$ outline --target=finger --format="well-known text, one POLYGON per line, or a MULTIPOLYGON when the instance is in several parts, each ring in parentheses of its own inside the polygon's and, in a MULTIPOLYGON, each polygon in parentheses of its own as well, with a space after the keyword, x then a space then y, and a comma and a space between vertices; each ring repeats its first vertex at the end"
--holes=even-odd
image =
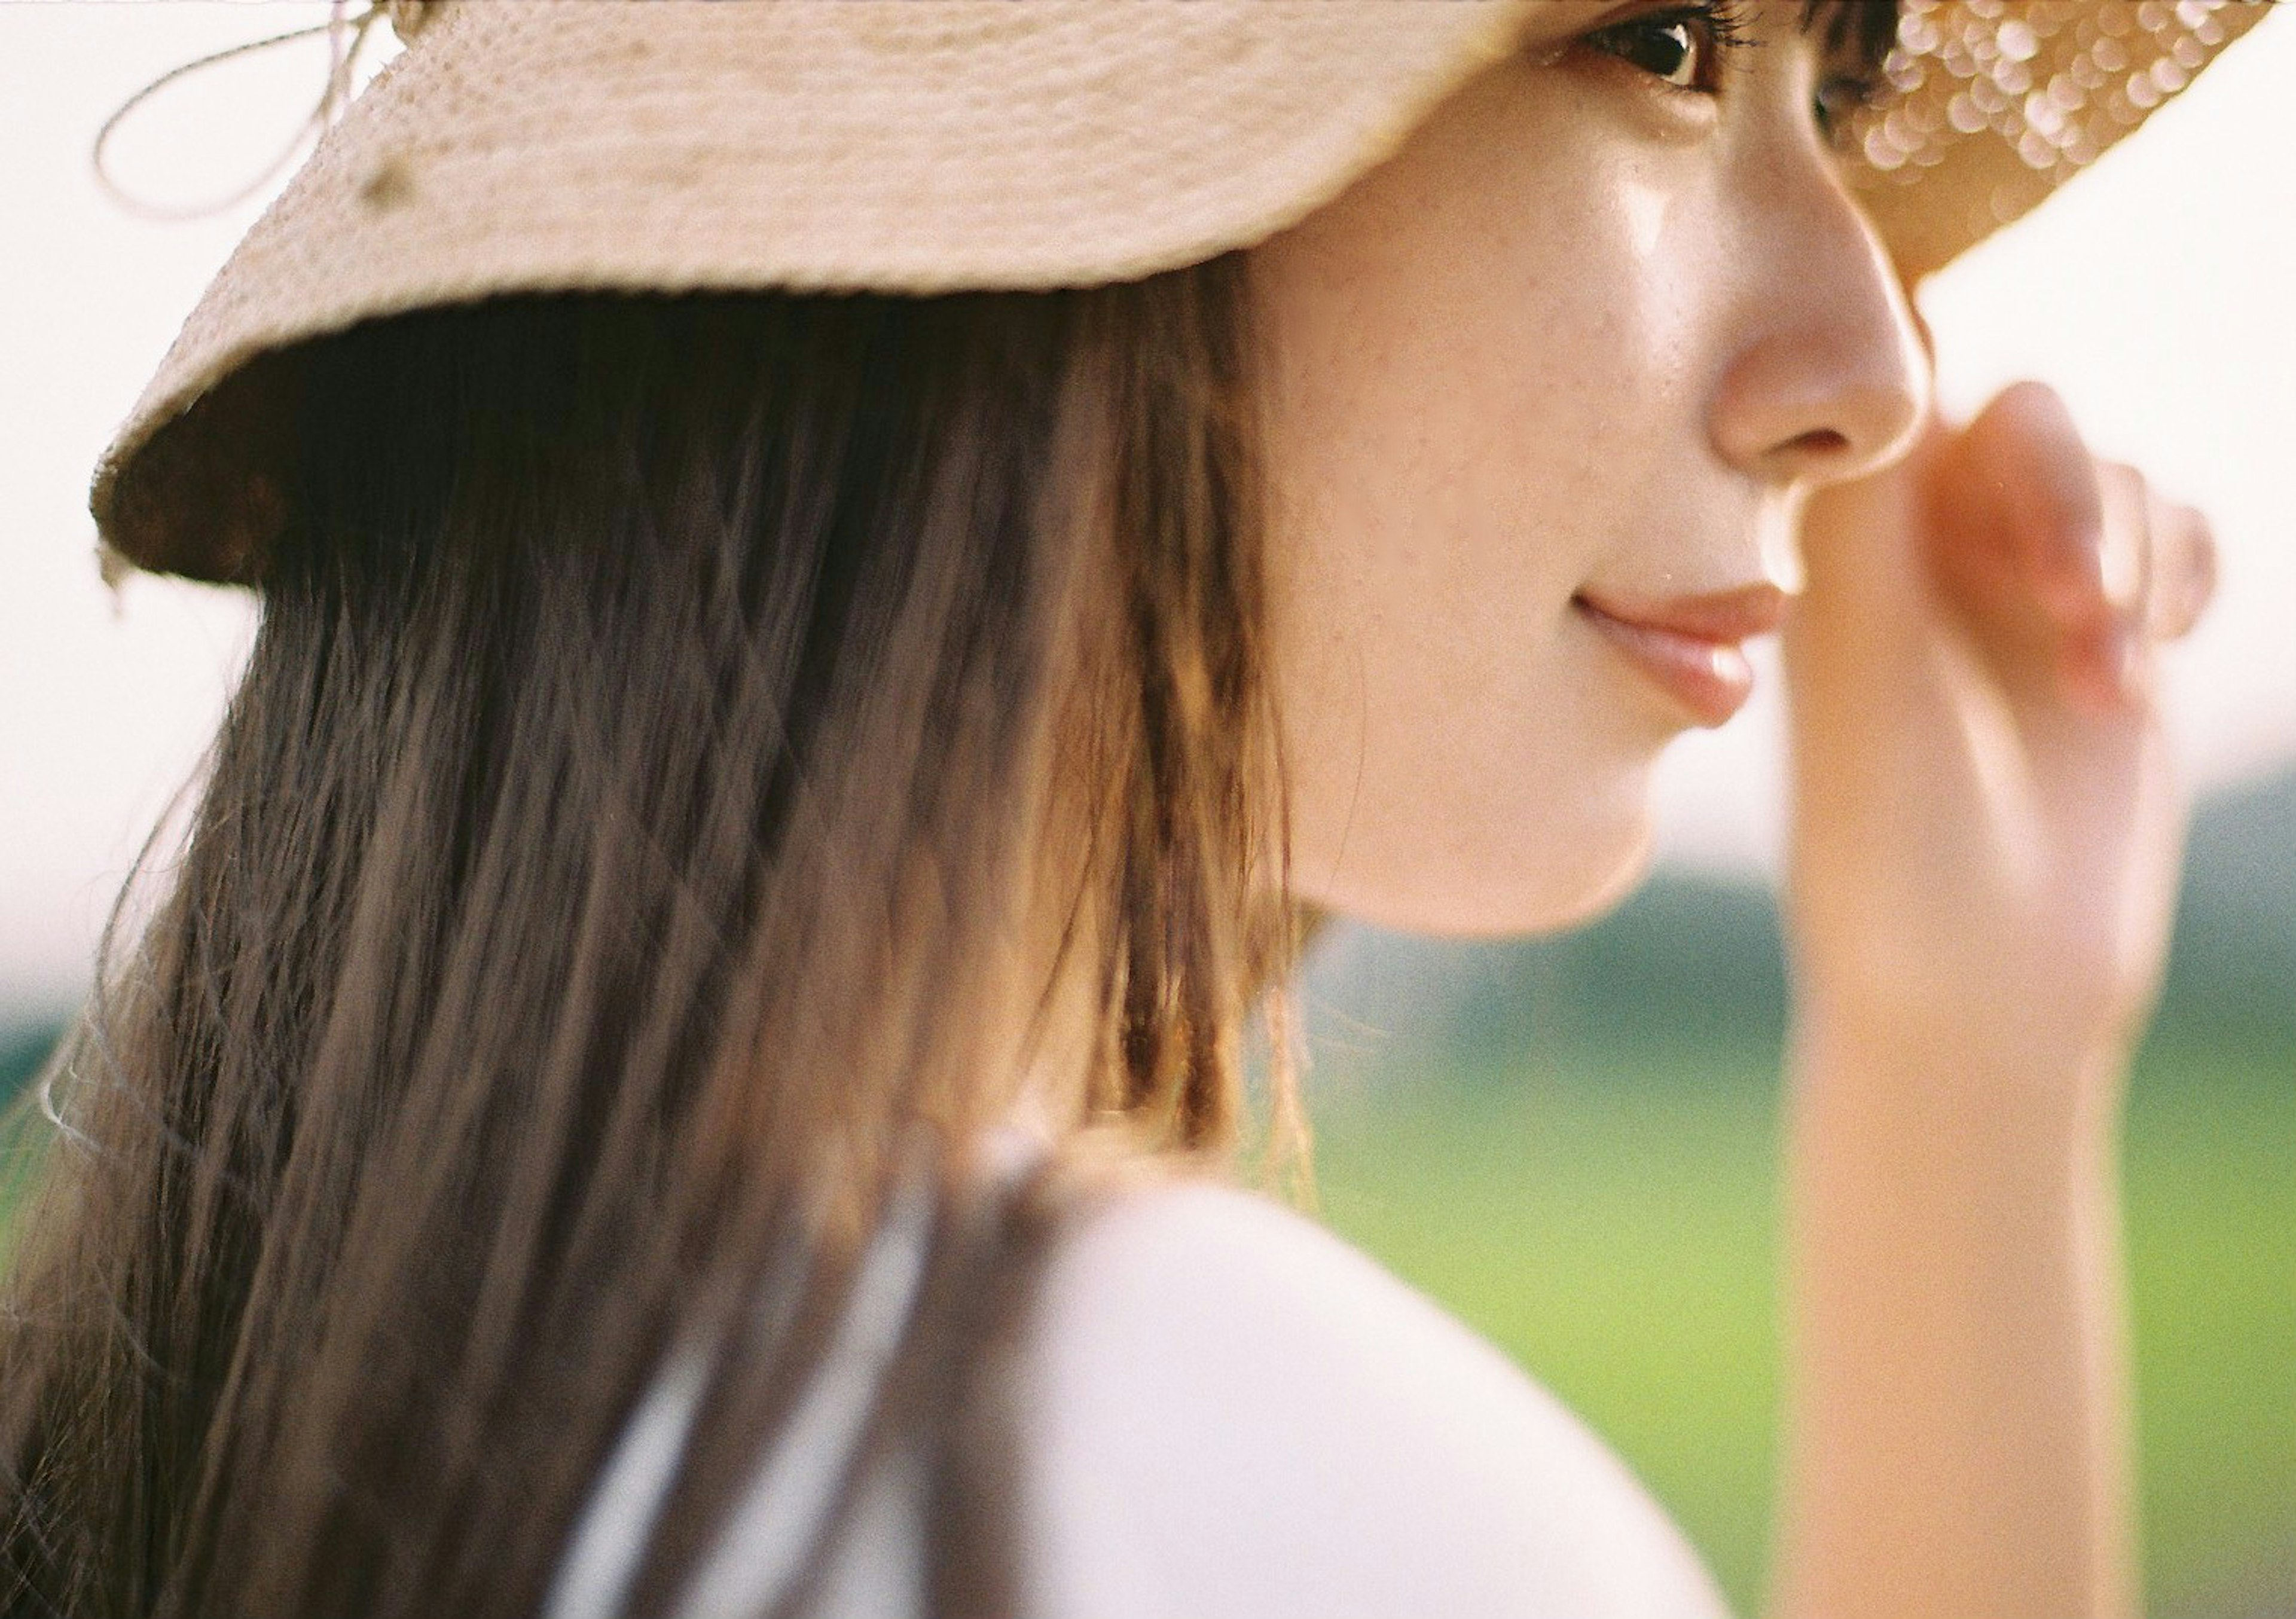
POLYGON ((2027 383, 2003 391, 1939 454, 1926 486, 1931 570, 2008 695, 2022 702, 2073 703, 2086 709, 2109 707, 2119 666, 2113 608, 2107 591, 2106 534, 2116 530, 2126 551, 2132 522, 2126 514, 2142 485, 2108 483, 2081 439, 2060 398, 2044 385, 2027 383))
POLYGON ((2098 462, 2095 471, 2103 495, 2104 523, 2099 540, 2098 573, 2103 599, 2098 604, 2101 615, 2132 626, 2141 618, 2154 582, 2157 520, 2161 515, 2160 502, 2144 476, 2135 467, 2119 462, 2098 462))
POLYGON ((2146 631, 2151 639, 2164 642, 2178 640, 2192 632, 2215 597, 2218 576, 2218 552, 2214 532, 2205 515, 2193 507, 2156 495, 2153 524, 2155 578, 2147 603, 2146 631))
POLYGON ((2007 547, 2040 603, 2068 626, 2093 622, 2106 612, 2104 595, 2105 492, 2092 457, 2061 397, 2044 384, 2022 381, 2004 390, 1968 425, 1956 458, 1964 520, 1954 526, 1967 535, 1992 534, 2007 547))
POLYGON ((2139 699, 2151 684, 2151 648, 2189 633, 2213 594, 2217 555, 2213 535, 2200 511, 2169 499, 2136 469, 2118 462, 2101 462, 2097 470, 2105 491, 2106 522, 2101 567, 2107 612, 2099 621, 2073 629, 2075 647, 2070 677, 2101 701, 2116 694, 2123 701, 2139 699))
POLYGON ((2139 696, 2145 683, 2148 621, 2159 576, 2161 505, 2144 474, 2128 463, 2099 461, 2095 467, 2103 512, 2095 561, 2098 593, 2084 610, 2068 612, 2062 675, 2067 693, 2094 709, 2108 712, 2139 696))

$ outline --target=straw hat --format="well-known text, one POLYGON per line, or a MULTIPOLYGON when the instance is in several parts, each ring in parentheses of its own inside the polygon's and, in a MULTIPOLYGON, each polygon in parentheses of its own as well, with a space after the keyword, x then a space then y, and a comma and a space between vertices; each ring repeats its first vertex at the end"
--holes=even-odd
MULTIPOLYGON (((291 425, 286 347, 376 316, 514 290, 783 288, 906 292, 1081 285, 1142 276, 1252 243, 1299 219, 1387 155, 1447 94, 1510 49, 1535 0, 375 0, 408 46, 355 99, 212 282, 97 467, 89 496, 102 543, 135 565, 212 579, 254 581, 268 541, 290 518, 273 454, 291 425)), ((1906 274, 1931 271, 2032 206, 2131 129, 2264 13, 2259 0, 1906 0, 1887 101, 1850 122, 1851 177, 1906 274)))

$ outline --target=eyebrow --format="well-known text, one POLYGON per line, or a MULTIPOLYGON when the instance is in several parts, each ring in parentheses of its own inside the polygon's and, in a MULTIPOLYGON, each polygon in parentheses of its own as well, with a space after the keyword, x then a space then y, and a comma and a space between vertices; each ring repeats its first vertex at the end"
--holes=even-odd
POLYGON ((1808 34, 1823 11, 1827 24, 1821 39, 1827 55, 1852 53, 1860 71, 1877 75, 1897 40, 1902 0, 1803 0, 1800 29, 1808 34))

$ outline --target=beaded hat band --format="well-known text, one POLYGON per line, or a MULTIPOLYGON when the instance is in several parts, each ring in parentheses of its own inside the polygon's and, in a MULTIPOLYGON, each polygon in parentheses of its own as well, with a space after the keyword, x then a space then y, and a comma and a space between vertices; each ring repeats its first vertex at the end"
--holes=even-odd
MULTIPOLYGON (((1084 285, 1141 276, 1251 244, 1297 221, 1394 150, 1442 97, 1513 48, 1541 0, 388 0, 361 20, 384 13, 408 46, 348 106, 209 287, 95 470, 89 500, 102 542, 118 560, 201 578, 255 584, 270 542, 291 519, 281 457, 293 427, 292 346, 371 318, 511 291, 780 288, 905 292, 1084 285)), ((1905 0, 1885 98, 1842 125, 1849 176, 1909 278, 1934 269, 2031 207, 2130 130, 2265 13, 2266 0, 1905 0)))
POLYGON ((2014 222, 2185 87, 2225 46, 2259 20, 2274 0, 1905 0, 1897 45, 1885 66, 1889 94, 1857 117, 1855 183, 1908 280, 1933 272, 2002 226, 2014 222))

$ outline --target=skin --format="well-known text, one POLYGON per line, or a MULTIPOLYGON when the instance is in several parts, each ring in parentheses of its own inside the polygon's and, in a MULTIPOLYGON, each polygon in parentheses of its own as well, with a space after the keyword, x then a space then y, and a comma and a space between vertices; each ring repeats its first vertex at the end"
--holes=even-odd
MULTIPOLYGON (((1679 91, 1586 35, 1637 8, 1562 0, 1538 9, 1521 49, 1440 107, 1393 159, 1252 257, 1272 339, 1276 667, 1292 781, 1293 887, 1347 915, 1423 933, 1500 936, 1561 928, 1607 909, 1641 874, 1649 843, 1649 771, 1665 745, 1697 721, 1591 628, 1573 596, 1651 601, 1767 585, 1792 593, 1841 520, 1807 511, 1812 495, 1898 465, 1923 441, 1951 519, 1895 560, 1899 579, 1934 564, 1955 589, 1918 604, 1920 635, 1980 634, 1988 674, 2002 692, 2036 687, 2071 712, 2095 690, 2099 642, 2117 617, 2179 634, 2198 612, 2208 544, 2195 515, 2165 509, 2133 471, 2092 461, 2046 388, 2014 389, 1967 431, 1938 422, 1917 317, 1808 110, 1823 67, 1791 4, 1756 8, 1758 48, 1720 70, 1721 94, 1679 91), (2144 546, 2149 512, 2165 542, 2144 605, 2105 591, 2099 536, 2065 537, 2109 502, 2123 552, 2144 546)), ((1837 666, 1822 680, 1838 700, 1805 707, 1798 740, 1824 761, 1872 749, 1836 717, 1872 681, 1837 666)), ((1796 618, 1844 620, 1873 582, 1833 568, 1800 596, 1796 618)), ((1826 837, 1855 846, 1876 812, 1827 801, 1826 837)), ((1905 718, 1914 735, 1941 733, 1956 722, 1935 709, 1905 718)))
POLYGON ((1621 8, 1576 3, 1537 9, 1523 49, 1447 102, 1391 160, 1254 257, 1274 342, 1277 669, 1293 789, 1294 886, 1348 915, 1428 934, 1506 935, 1564 926, 1606 908, 1640 875, 1649 840, 1649 772, 1662 748, 1695 720, 1610 645, 1571 604, 1583 590, 1640 602, 1796 584, 1795 519, 1812 488, 1876 470, 1904 453, 1929 402, 1929 376, 1907 303, 1812 125, 1816 56, 1790 28, 1750 72, 1732 63, 1722 96, 1682 90, 1577 37, 1621 8))
POLYGON ((2111 1149, 2128 1053, 2158 988, 2185 813, 2152 687, 2161 648, 2192 627, 2214 586, 2207 523, 2087 447, 2053 391, 2021 383, 1964 424, 1937 413, 1925 332, 1810 114, 1823 69, 1792 0, 1754 6, 1754 50, 1705 92, 1671 88, 1598 29, 1656 7, 1557 0, 1536 10, 1522 50, 1463 88, 1382 168, 1252 257, 1273 341, 1276 678, 1292 786, 1292 884, 1342 914, 1422 933, 1488 936, 1550 930, 1599 913, 1631 887, 1648 857, 1652 765, 1698 718, 1589 624, 1579 597, 1641 602, 1767 587, 1794 597, 1784 633, 1794 796, 1786 904, 1797 984, 1788 1153, 1789 1425, 1775 1611, 1826 1615, 2120 1613, 2130 1601, 2126 1409, 2111 1149))

